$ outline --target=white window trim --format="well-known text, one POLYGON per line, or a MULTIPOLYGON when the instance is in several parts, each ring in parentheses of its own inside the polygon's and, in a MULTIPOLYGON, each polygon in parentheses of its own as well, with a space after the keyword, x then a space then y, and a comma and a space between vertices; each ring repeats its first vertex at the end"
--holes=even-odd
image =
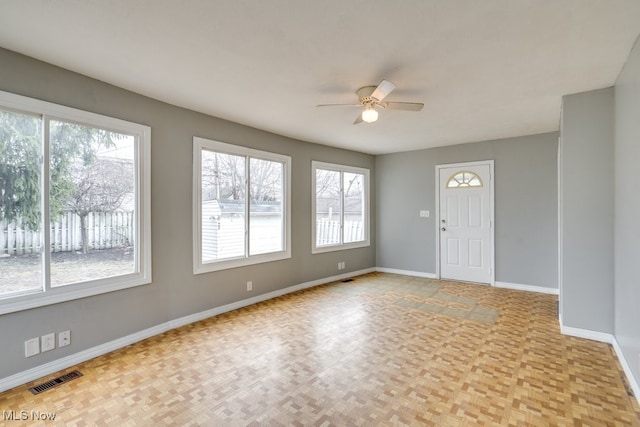
MULTIPOLYGON (((323 162, 319 161, 312 161, 312 183, 311 187, 312 201, 312 254, 323 253, 351 249, 370 246, 370 173, 369 169, 323 162), (316 245, 316 169, 330 170, 342 173, 355 173, 364 175, 364 193, 365 200, 364 207, 365 211, 364 216, 365 223, 364 232, 365 238, 363 241, 319 246, 316 245)), ((344 212, 341 212, 341 229, 344 225, 344 212)), ((341 232, 341 239, 344 237, 341 232)))
POLYGON ((194 274, 199 274, 262 263, 276 261, 291 258, 291 157, 279 154, 230 144, 194 136, 193 141, 193 266, 194 274), (283 176, 284 182, 283 207, 284 221, 283 234, 283 250, 281 251, 206 262, 202 263, 202 242, 201 238, 202 222, 202 188, 201 174, 202 158, 201 154, 204 149, 222 153, 279 162, 284 164, 283 176))
MULTIPOLYGON (((18 295, 0 295, 0 315, 105 293, 147 284, 152 282, 151 250, 151 217, 150 213, 151 203, 151 155, 151 128, 147 126, 27 97, 6 92, 0 91, 0 107, 41 116, 43 121, 60 120, 104 129, 137 137, 135 158, 136 190, 136 228, 135 273, 55 287, 47 286, 44 292, 40 289, 32 292, 18 295)), ((43 174, 42 188, 48 188, 48 174, 43 174)), ((43 212, 43 223, 48 223, 48 209, 43 212)), ((45 231, 45 244, 44 248, 48 248, 49 236, 45 231)), ((45 264, 43 275, 50 266, 45 264)), ((48 147, 44 144, 45 155, 48 147)))

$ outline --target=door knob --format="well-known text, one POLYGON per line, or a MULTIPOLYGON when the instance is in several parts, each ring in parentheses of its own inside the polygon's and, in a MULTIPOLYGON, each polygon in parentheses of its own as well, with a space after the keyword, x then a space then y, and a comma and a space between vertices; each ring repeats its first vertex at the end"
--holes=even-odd
POLYGON ((441 228, 442 231, 446 231, 446 228, 444 227, 441 228))

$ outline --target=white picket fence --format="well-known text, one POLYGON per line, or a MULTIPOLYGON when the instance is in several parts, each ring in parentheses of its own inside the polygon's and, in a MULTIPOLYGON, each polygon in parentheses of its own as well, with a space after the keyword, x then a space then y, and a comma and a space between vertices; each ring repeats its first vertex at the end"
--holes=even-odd
MULTIPOLYGON (((88 234, 89 250, 106 249, 134 245, 134 217, 133 212, 121 212, 101 213, 89 213, 86 223, 88 234)), ((20 220, 9 222, 2 220, 0 224, 0 255, 20 255, 37 253, 41 252, 44 239, 41 231, 33 231, 23 227, 20 220)), ((51 252, 77 251, 82 249, 82 236, 79 216, 69 212, 50 224, 51 252)))
MULTIPOLYGON (((112 213, 90 213, 87 218, 87 225, 89 245, 89 250, 108 249, 133 245, 135 237, 133 212, 116 212, 112 213)), ((34 231, 22 226, 20 220, 9 222, 2 220, 0 224, 0 255, 19 255, 40 253, 44 239, 41 231, 34 231)), ((82 249, 82 235, 80 225, 80 218, 75 214, 67 213, 51 224, 51 252, 77 251, 82 249)), ((320 218, 316 223, 317 246, 339 243, 341 230, 339 221, 332 221, 320 218)), ((364 239, 363 221, 345 221, 344 242, 360 241, 364 239)))
MULTIPOLYGON (((323 219, 318 219, 316 222, 316 245, 320 246, 339 243, 341 230, 340 225, 340 221, 336 221, 323 219)), ((362 221, 351 221, 345 220, 344 227, 344 242, 354 242, 364 240, 364 230, 362 221)))

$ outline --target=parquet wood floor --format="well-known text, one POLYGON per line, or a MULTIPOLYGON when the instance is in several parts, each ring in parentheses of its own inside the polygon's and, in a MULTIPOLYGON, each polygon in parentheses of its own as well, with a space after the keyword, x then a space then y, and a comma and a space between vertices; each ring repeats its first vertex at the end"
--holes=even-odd
MULTIPOLYGON (((623 425, 640 426, 640 411, 634 398, 628 395, 618 361, 607 344, 560 335, 557 319, 555 296, 396 275, 374 273, 356 278, 353 282, 329 284, 281 297, 179 328, 70 368, 80 370, 84 376, 36 396, 26 390, 61 373, 0 394, 0 411, 29 411, 28 425, 99 426, 318 426, 429 425, 590 426, 623 425), (55 421, 36 421, 30 412, 55 413, 55 421)), ((19 425, 23 422, 3 420, 0 424, 19 425)))

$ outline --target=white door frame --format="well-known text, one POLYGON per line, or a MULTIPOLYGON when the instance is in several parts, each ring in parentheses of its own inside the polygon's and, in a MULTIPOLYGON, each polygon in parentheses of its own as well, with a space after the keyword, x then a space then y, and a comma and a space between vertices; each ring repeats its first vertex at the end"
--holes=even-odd
POLYGON ((490 285, 495 287, 495 199, 494 184, 495 180, 494 169, 494 160, 478 161, 436 165, 435 170, 435 188, 436 192, 435 209, 436 213, 435 217, 436 245, 436 278, 441 279, 440 244, 440 226, 441 222, 440 207, 440 170, 444 168, 460 167, 461 168, 472 166, 488 165, 490 170, 490 217, 491 228, 490 233, 490 285))

